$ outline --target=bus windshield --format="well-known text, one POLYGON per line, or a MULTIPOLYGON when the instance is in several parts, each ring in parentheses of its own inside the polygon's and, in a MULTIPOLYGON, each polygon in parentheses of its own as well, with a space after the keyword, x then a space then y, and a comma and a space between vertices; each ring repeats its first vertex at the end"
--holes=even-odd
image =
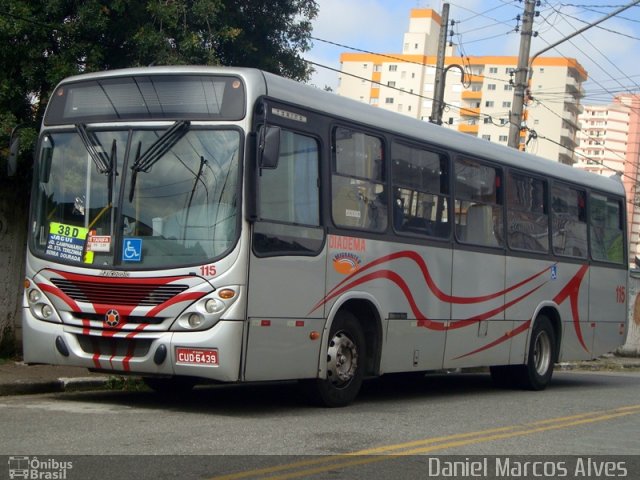
POLYGON ((47 133, 41 142, 32 223, 32 249, 36 254, 65 263, 132 269, 185 266, 205 263, 224 254, 235 244, 238 231, 237 210, 240 132, 235 129, 194 129, 185 122, 178 122, 169 128, 121 130, 91 130, 80 124, 74 130, 47 133))

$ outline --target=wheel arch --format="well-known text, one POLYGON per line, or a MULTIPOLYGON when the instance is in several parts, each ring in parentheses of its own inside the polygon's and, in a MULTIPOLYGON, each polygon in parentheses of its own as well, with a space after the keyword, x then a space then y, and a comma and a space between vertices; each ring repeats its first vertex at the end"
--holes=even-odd
MULTIPOLYGON (((367 294, 360 295, 350 295, 341 299, 332 306, 329 317, 323 336, 323 345, 327 344, 328 336, 333 322, 339 311, 347 311, 356 317, 364 333, 365 339, 366 358, 365 373, 366 376, 379 376, 383 336, 381 309, 375 298, 367 294)), ((326 376, 326 369, 320 361, 320 377, 326 376)))
POLYGON ((551 323, 555 336, 555 355, 554 362, 557 362, 560 357, 560 352, 562 344, 562 337, 563 331, 561 318, 557 304, 553 302, 546 302, 539 305, 532 317, 532 323, 530 331, 533 327, 533 325, 539 316, 543 315, 547 317, 551 323))

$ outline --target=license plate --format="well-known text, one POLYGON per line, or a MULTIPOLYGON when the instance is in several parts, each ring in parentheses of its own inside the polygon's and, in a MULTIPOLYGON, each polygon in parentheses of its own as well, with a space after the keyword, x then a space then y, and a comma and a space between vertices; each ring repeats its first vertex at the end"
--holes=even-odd
POLYGON ((203 365, 218 366, 218 353, 217 349, 197 349, 176 347, 176 364, 199 365, 203 365))

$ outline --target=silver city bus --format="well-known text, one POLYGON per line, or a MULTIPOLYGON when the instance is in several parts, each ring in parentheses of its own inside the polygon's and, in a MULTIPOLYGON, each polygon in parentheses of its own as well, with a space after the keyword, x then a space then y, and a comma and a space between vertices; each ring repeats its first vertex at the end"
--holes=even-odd
POLYGON ((53 92, 41 128, 34 171, 23 319, 25 362, 81 366, 94 370, 138 374, 157 390, 188 389, 198 381, 237 382, 301 379, 326 406, 343 406, 354 400, 365 376, 489 365, 495 382, 539 390, 549 384, 555 361, 588 359, 621 345, 626 331, 627 251, 624 189, 620 180, 601 177, 347 99, 254 69, 201 67, 150 67, 81 75, 63 80, 53 92))

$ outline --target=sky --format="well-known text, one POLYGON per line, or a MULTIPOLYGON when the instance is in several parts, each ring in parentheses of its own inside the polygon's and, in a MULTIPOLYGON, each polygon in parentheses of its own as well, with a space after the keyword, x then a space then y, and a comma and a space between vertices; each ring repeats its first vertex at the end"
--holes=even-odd
MULTIPOLYGON (((320 12, 313 24, 313 48, 302 56, 307 60, 336 69, 340 69, 339 58, 341 53, 354 51, 347 46, 377 53, 396 54, 402 52, 403 36, 408 27, 411 8, 432 8, 440 14, 442 2, 438 0, 317 0, 320 12), (332 45, 326 41, 341 44, 345 47, 332 45)), ((588 72, 590 78, 584 85, 586 95, 581 103, 609 103, 616 94, 624 92, 640 92, 640 3, 543 54, 547 56, 575 58, 588 72)), ((524 12, 524 3, 520 0, 450 0, 450 21, 455 20, 453 41, 458 47, 458 52, 470 56, 506 55, 517 56, 520 42, 520 34, 515 32, 517 22, 516 17, 524 12)), ((602 18, 619 7, 632 3, 631 0, 541 0, 533 28, 539 34, 532 40, 531 55, 591 23, 602 18)), ((317 66, 310 83, 320 87, 331 86, 335 91, 338 73, 317 66)))

